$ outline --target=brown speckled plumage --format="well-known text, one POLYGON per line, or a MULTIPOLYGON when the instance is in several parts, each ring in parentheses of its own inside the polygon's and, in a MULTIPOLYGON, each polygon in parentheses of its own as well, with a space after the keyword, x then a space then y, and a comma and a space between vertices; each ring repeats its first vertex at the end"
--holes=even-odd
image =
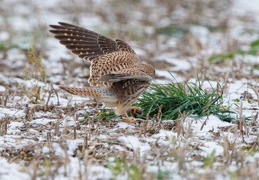
POLYGON ((62 87, 60 88, 72 94, 96 98, 98 100, 104 102, 106 106, 115 107, 115 111, 118 116, 126 113, 126 112, 137 99, 148 87, 155 72, 153 67, 147 64, 139 64, 138 61, 139 61, 138 57, 132 48, 126 43, 118 39, 114 40, 108 38, 92 31, 69 24, 65 23, 58 23, 61 25, 49 25, 53 28, 50 32, 54 33, 56 38, 74 54, 83 59, 91 61, 89 82, 91 87, 81 88, 62 87))

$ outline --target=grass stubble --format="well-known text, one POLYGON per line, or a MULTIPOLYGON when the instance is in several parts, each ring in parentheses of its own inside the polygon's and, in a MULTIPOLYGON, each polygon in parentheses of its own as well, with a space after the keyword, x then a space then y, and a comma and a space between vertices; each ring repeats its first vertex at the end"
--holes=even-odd
MULTIPOLYGON (((216 156, 215 150, 207 155, 200 155, 202 142, 191 143, 191 139, 195 139, 191 126, 196 120, 194 119, 190 120, 189 115, 196 114, 198 117, 228 113, 228 114, 235 113, 222 106, 222 91, 218 89, 209 92, 208 94, 202 87, 201 81, 194 83, 171 83, 164 85, 151 85, 150 89, 139 99, 138 105, 144 109, 144 115, 145 121, 140 121, 140 125, 133 128, 123 129, 116 128, 116 121, 111 121, 110 113, 102 112, 94 112, 88 115, 75 113, 83 106, 60 107, 58 102, 47 107, 50 95, 40 99, 40 92, 31 91, 35 96, 29 96, 25 93, 28 98, 32 97, 35 99, 28 104, 37 104, 33 106, 27 104, 25 107, 25 116, 22 121, 26 124, 22 127, 22 132, 28 133, 28 129, 32 128, 39 132, 44 132, 42 135, 45 141, 33 145, 20 148, 11 148, 1 152, 1 156, 8 158, 10 162, 21 162, 30 169, 29 174, 32 179, 36 179, 37 177, 54 178, 59 174, 59 168, 64 168, 63 176, 68 176, 68 171, 69 157, 67 140, 84 139, 83 143, 78 145, 71 157, 77 157, 83 164, 78 173, 81 180, 89 176, 87 168, 93 164, 97 164, 107 167, 113 174, 115 178, 124 175, 131 179, 166 179, 178 175, 185 177, 200 176, 205 179, 211 178, 220 173, 220 171, 227 173, 233 178, 242 177, 249 177, 254 178, 256 173, 254 168, 258 166, 255 162, 247 165, 245 161, 245 157, 258 151, 258 139, 253 142, 245 143, 245 139, 250 133, 251 127, 258 128, 257 115, 254 116, 252 121, 245 121, 242 109, 242 99, 240 102, 240 109, 237 113, 236 125, 230 127, 222 128, 217 132, 211 131, 211 134, 216 142, 222 145, 224 153, 216 156), (145 138, 151 137, 161 130, 166 130, 178 133, 176 137, 167 137, 168 143, 154 143, 150 143, 151 148, 145 157, 141 156, 139 151, 134 151, 126 146, 117 139, 122 135, 139 137, 142 142, 146 142, 145 138), (28 122, 34 119, 41 118, 34 114, 38 112, 52 112, 46 118, 58 119, 56 121, 35 127, 28 122), (69 116, 73 115, 76 123, 73 127, 60 124, 69 116), (225 133, 231 132, 236 139, 241 136, 243 141, 246 145, 233 141, 229 141, 225 133), (204 173, 198 173, 197 169, 191 165, 193 161, 201 162, 200 169, 204 169, 204 173), (64 152, 64 155, 56 155, 54 147, 57 143, 64 152), (234 163, 240 168, 237 172, 229 171, 224 171, 234 163), (148 170, 147 164, 157 166, 157 171, 155 172, 148 170), (164 165, 170 163, 175 164, 176 169, 165 168, 164 165), (113 148, 116 144, 121 146, 125 151, 119 151, 113 148), (101 134, 108 137, 104 140, 97 138, 101 134), (42 152, 43 146, 49 149, 47 153, 42 152), (110 136, 110 129, 114 130, 113 136, 110 136), (164 121, 169 119, 175 119, 175 121, 164 121), (223 136, 223 141, 218 139, 223 136), (36 101, 41 99, 44 101, 36 101)), ((0 131, 2 136, 8 134, 8 124, 18 117, 9 117, 7 116, 1 119, 1 129, 0 131)), ((40 62, 35 62, 35 56, 30 54, 29 58, 31 58, 37 68, 39 77, 32 76, 40 81, 44 71, 40 69, 40 62)), ((7 95, 3 100, 2 104, 6 104, 7 95)), ((230 118, 234 123, 234 118, 230 116, 230 118)), ((37 83, 33 84, 39 88, 37 83)), ((204 126, 207 120, 205 120, 203 126, 204 126)), ((254 133, 258 133, 255 129, 254 133)))
MULTIPOLYGON (((236 118, 231 117, 232 125, 207 132, 207 136, 223 147, 223 153, 218 155, 214 151, 206 155, 202 154, 202 148, 208 139, 198 139, 192 129, 192 124, 199 121, 188 117, 194 113, 199 117, 214 114, 230 113, 234 110, 222 106, 222 96, 229 86, 228 78, 235 80, 245 77, 250 78, 243 74, 243 66, 240 61, 233 60, 235 53, 239 55, 241 51, 233 50, 233 44, 229 43, 230 53, 214 56, 210 59, 214 65, 220 67, 226 64, 226 59, 232 59, 231 68, 238 70, 216 76, 213 68, 203 61, 200 67, 195 67, 186 74, 188 79, 196 76, 195 72, 203 72, 209 80, 225 81, 224 87, 208 92, 202 88, 202 79, 195 84, 174 82, 167 85, 152 85, 149 91, 142 96, 138 104, 144 111, 143 119, 138 126, 133 127, 129 126, 125 129, 117 127, 117 122, 109 120, 112 116, 106 116, 110 113, 96 111, 91 114, 87 111, 83 113, 79 110, 84 108, 86 104, 82 103, 64 106, 60 105, 58 94, 65 99, 65 95, 54 89, 52 85, 48 86, 46 82, 47 77, 46 72, 35 52, 42 55, 47 52, 41 52, 35 45, 36 51, 30 50, 28 60, 30 59, 29 68, 23 79, 33 79, 30 91, 21 85, 17 90, 13 90, 12 85, 1 82, 5 87, 10 87, 10 91, 1 94, 0 101, 1 107, 22 109, 25 113, 23 117, 15 116, 5 116, 0 119, 0 136, 10 136, 8 128, 11 122, 24 122, 23 126, 19 128, 18 134, 23 135, 16 139, 17 142, 33 139, 34 141, 23 146, 8 146, 0 151, 0 155, 10 162, 15 162, 24 166, 19 171, 27 172, 32 179, 42 178, 47 179, 54 179, 59 176, 69 176, 71 158, 78 158, 79 162, 78 179, 85 179, 89 177, 89 167, 96 165, 107 167, 112 173, 115 179, 123 175, 131 179, 166 179, 178 176, 193 179, 208 179, 213 178, 217 175, 229 175, 232 179, 257 178, 259 165, 258 161, 247 162, 246 158, 251 157, 258 152, 259 147, 258 132, 258 112, 247 121, 243 111, 243 102, 249 99, 240 100, 235 110, 236 118), (151 147, 143 157, 139 150, 134 151, 117 139, 122 136, 137 136, 141 142, 148 143, 151 147), (176 132, 177 136, 166 136, 164 141, 159 138, 154 141, 147 141, 162 130, 176 132), (78 140, 82 140, 73 151, 69 153, 69 141, 78 140), (34 124, 30 121, 46 118, 55 120, 44 124, 34 124), (25 104, 14 102, 22 100, 25 96, 30 100, 25 104), (252 135, 258 136, 253 141, 245 142, 252 135), (56 154, 57 146, 65 153, 56 154), (75 125, 69 125, 69 119, 74 119, 75 125), (150 171, 149 166, 157 167, 155 171, 150 171), (55 96, 55 103, 50 104, 50 100, 55 96), (40 86, 37 82, 43 82, 47 86, 40 86), (234 136, 233 140, 228 139, 228 135, 234 136), (116 149, 117 145, 121 147, 123 151, 116 149), (236 170, 228 170, 235 165, 236 170), (100 134, 106 137, 101 139, 100 134), (28 76, 28 72, 34 73, 28 76), (198 166, 192 165, 198 162, 198 166), (19 100, 14 97, 20 96, 19 100)), ((197 56, 202 48, 201 44, 193 36, 182 37, 182 42, 177 48, 161 48, 158 44, 158 36, 162 34, 172 36, 183 36, 188 33, 188 28, 178 24, 177 28, 170 26, 162 28, 157 28, 156 33, 151 36, 146 34, 157 52, 172 51, 181 52, 182 59, 191 56, 197 56), (190 44, 192 47, 188 47, 181 44, 190 44), (190 50, 193 46, 194 52, 190 50)), ((191 11, 184 24, 195 24, 206 8, 213 7, 217 2, 213 0, 201 5, 198 1, 191 5, 186 4, 180 0, 175 4, 164 1, 160 4, 166 7, 168 13, 174 11, 179 5, 190 6, 191 11)), ((227 18, 219 22, 217 28, 209 24, 203 24, 213 31, 227 31, 227 18)), ((6 58, 8 48, 19 47, 10 41, 0 45, 1 50, 6 58)), ((116 8, 115 16, 117 21, 124 25, 126 18, 122 14, 119 8, 116 8)), ((131 28, 131 32, 120 32, 121 36, 127 34, 129 39, 140 40, 131 28)), ((62 62, 65 72, 73 73, 72 67, 77 67, 78 63, 71 67, 62 62)), ((95 12, 105 21, 109 21, 104 11, 95 12)), ((155 51, 146 49, 148 58, 155 56, 155 51)), ((251 78, 255 78, 253 74, 257 66, 251 66, 251 78)), ((151 19, 140 23, 153 26, 151 19)), ((258 97, 258 88, 252 84, 251 87, 258 97)), ((119 7, 124 4, 114 0, 113 4, 119 7)), ((74 19, 79 17, 77 10, 70 10, 74 12, 74 19)), ((146 15, 150 14, 148 8, 142 8, 146 15)), ((251 44, 252 51, 257 47, 256 42, 251 44)), ((90 103, 94 108, 99 107, 99 103, 90 103)), ((140 3, 139 1, 132 1, 132 5, 140 3)), ((206 125, 206 119, 200 128, 206 125)), ((175 73, 184 74, 180 71, 175 73)), ((139 43, 146 43, 144 40, 139 43)), ((34 42, 39 41, 34 38, 34 42)))

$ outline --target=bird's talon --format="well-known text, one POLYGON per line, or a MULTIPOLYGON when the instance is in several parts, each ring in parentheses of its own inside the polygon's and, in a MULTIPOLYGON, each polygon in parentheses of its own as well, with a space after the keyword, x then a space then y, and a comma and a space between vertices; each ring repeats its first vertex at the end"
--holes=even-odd
POLYGON ((128 123, 136 124, 136 120, 135 120, 131 118, 128 117, 122 121, 128 123))

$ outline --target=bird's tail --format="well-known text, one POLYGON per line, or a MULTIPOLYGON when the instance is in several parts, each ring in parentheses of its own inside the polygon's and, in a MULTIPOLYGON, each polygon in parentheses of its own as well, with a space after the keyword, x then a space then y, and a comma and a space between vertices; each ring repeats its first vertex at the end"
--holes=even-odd
POLYGON ((90 97, 97 98, 102 97, 103 95, 97 88, 89 87, 84 88, 80 88, 68 87, 60 86, 60 90, 61 89, 68 92, 69 93, 80 96, 90 97))

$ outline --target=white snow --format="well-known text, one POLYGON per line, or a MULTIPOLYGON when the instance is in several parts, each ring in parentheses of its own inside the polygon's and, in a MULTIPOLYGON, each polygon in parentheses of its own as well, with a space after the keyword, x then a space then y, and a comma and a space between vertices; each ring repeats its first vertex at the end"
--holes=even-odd
MULTIPOLYGON (((185 135, 180 135, 174 130, 166 130, 162 129, 146 136, 134 131, 138 126, 118 121, 114 127, 103 127, 96 123, 83 122, 86 117, 76 117, 91 111, 95 108, 85 105, 90 98, 69 95, 60 90, 57 84, 71 86, 84 87, 87 80, 84 76, 86 72, 83 68, 85 64, 65 48, 48 32, 42 36, 37 33, 43 29, 49 30, 48 25, 62 21, 76 24, 89 29, 112 34, 114 29, 119 29, 121 35, 125 35, 123 31, 130 27, 137 33, 143 34, 145 42, 129 42, 138 55, 167 62, 174 65, 163 70, 156 70, 156 75, 164 79, 155 79, 154 83, 182 82, 186 79, 176 72, 187 73, 194 67, 198 67, 202 58, 227 51, 226 43, 234 44, 237 39, 244 44, 240 49, 247 50, 251 41, 258 39, 258 33, 253 33, 259 28, 259 0, 233 0, 233 7, 229 10, 230 18, 228 24, 231 28, 224 34, 217 32, 211 32, 208 27, 197 25, 190 25, 189 32, 203 48, 196 57, 179 56, 178 47, 186 44, 178 44, 178 38, 161 35, 157 35, 155 44, 149 38, 155 34, 156 28, 169 26, 177 20, 188 16, 185 7, 177 5, 173 12, 169 12, 167 8, 158 5, 156 0, 140 1, 145 8, 153 7, 152 14, 140 11, 136 12, 131 6, 121 14, 130 14, 125 20, 123 16, 119 19, 115 19, 115 14, 121 9, 117 8, 109 16, 105 16, 107 9, 101 8, 107 5, 106 1, 101 0, 88 2, 78 0, 65 3, 61 0, 43 1, 30 1, 29 6, 27 1, 7 0, 1 0, 1 6, 8 8, 12 7, 11 14, 6 11, 0 17, 0 27, 8 26, 9 32, 4 30, 0 32, 0 40, 6 47, 11 46, 6 52, 0 51, 1 64, 11 67, 10 73, 0 72, 0 155, 5 153, 6 157, 0 157, 0 179, 32 179, 33 168, 24 165, 24 160, 15 161, 19 156, 10 158, 8 153, 14 150, 22 149, 28 145, 34 147, 34 150, 48 156, 53 153, 64 162, 58 169, 55 179, 114 179, 112 172, 105 166, 105 162, 99 166, 98 161, 105 157, 110 161, 114 161, 116 157, 109 157, 111 152, 126 153, 139 155, 141 161, 152 159, 152 163, 145 164, 147 172, 170 171, 170 179, 182 179, 179 169, 180 160, 175 157, 175 153, 181 153, 176 157, 186 156, 189 161, 185 163, 186 167, 198 169, 195 173, 206 173, 209 169, 202 169, 203 162, 191 159, 196 153, 203 157, 209 157, 215 150, 215 156, 222 156, 224 152, 223 144, 226 140, 239 146, 247 146, 258 139, 258 130, 244 136, 245 145, 242 138, 232 131, 238 128, 236 124, 221 121, 218 117, 211 115, 197 120, 190 116, 183 122, 183 130, 186 134, 191 133, 192 137, 185 135), (21 88, 27 92, 36 85, 51 90, 50 82, 58 92, 59 104, 56 95, 52 94, 49 103, 56 105, 57 109, 47 111, 33 112, 33 109, 44 104, 31 104, 28 96, 20 96, 15 92, 21 88), (28 58, 24 50, 35 45, 46 71, 48 84, 33 78, 27 80, 24 76, 24 67, 29 66, 28 58), (72 60, 83 67, 70 67, 73 75, 80 75, 78 79, 69 78, 70 73, 65 68, 72 60), (56 122, 61 133, 66 127, 68 133, 60 136, 53 134, 56 122), (84 152, 80 152, 79 146, 84 145, 84 139, 88 136, 89 149, 84 152), (241 22, 238 17, 252 15, 254 22, 241 22), (177 152, 178 149, 187 146, 193 146, 193 152, 177 152), (27 104, 33 116, 30 120, 25 119, 26 110, 25 104, 27 104), (7 91, 14 92, 4 107, 4 95, 7 91), (75 106, 77 104, 78 109, 71 108, 71 115, 65 116, 60 108, 68 109, 75 106), (87 159, 89 152, 97 154, 100 158, 87 159), (82 6, 75 12, 69 11, 70 7, 76 7, 79 2, 82 6), (84 154, 85 158, 74 157, 76 152, 84 154), (76 130, 77 138, 73 139, 74 127, 79 127, 76 130), (52 116, 57 110, 60 116, 52 116), (231 128, 227 131, 222 131, 221 128, 231 128), (6 122, 7 132, 3 130, 6 122), (32 42, 35 35, 37 42, 32 42), (47 134, 52 134, 47 141, 47 134), (165 152, 165 159, 160 159, 165 152), (64 67, 61 63, 61 59, 64 60, 64 67), (78 176, 81 170, 83 177, 78 176), (227 42, 233 37, 233 42, 227 42), (125 21, 120 25, 119 20, 125 21), (158 152, 157 147, 163 149, 158 152), (144 22, 145 26, 139 26, 144 22), (142 47, 141 43, 147 44, 142 47), (5 55, 7 59, 2 59, 5 55)), ((244 117, 255 115, 258 111, 258 102, 249 102, 240 98, 245 91, 249 92, 257 100, 256 94, 248 84, 259 85, 254 79, 237 79, 229 77, 223 104, 232 104, 233 108, 244 106, 242 113, 244 117)), ((251 73, 249 67, 259 62, 259 56, 236 56, 228 66, 218 67, 212 63, 212 69, 222 73, 240 70, 232 68, 231 63, 235 63, 246 68, 246 73, 251 73)), ((259 153, 255 152, 255 154, 244 159, 245 164, 250 164, 259 161, 259 153)), ((223 86, 223 82, 211 81, 204 81, 203 88, 209 89, 219 84, 223 86)), ((233 163, 224 171, 236 173, 240 168, 233 163)), ((229 179, 230 176, 219 174, 214 179, 229 179)), ((49 93, 42 89, 41 96, 45 95, 44 101, 45 103, 49 93)), ((128 179, 127 174, 120 174, 117 179, 128 179)), ((39 165, 40 171, 45 172, 44 166, 39 165)), ((254 75, 259 75, 259 71, 254 68, 254 75)), ((196 77, 192 77, 189 82, 196 82, 196 77)), ((128 39, 131 35, 128 31, 126 35, 128 39)), ((191 174, 189 179, 195 179, 191 174)), ((215 165, 219 167, 223 164, 216 164, 215 165)))
POLYGON ((131 136, 122 136, 117 139, 127 147, 131 149, 135 152, 139 152, 142 157, 150 148, 151 148, 149 144, 147 143, 141 143, 138 138, 139 137, 131 136))

